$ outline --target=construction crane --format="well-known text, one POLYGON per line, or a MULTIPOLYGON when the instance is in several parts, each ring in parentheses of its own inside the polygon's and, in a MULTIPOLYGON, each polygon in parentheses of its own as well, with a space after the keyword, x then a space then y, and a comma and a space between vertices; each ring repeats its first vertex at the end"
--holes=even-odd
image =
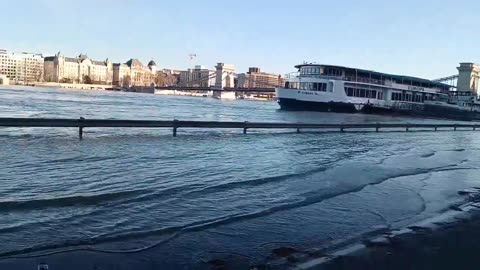
POLYGON ((189 57, 189 68, 193 67, 192 66, 192 62, 193 60, 194 59, 198 56, 194 53, 192 53, 188 55, 189 57))

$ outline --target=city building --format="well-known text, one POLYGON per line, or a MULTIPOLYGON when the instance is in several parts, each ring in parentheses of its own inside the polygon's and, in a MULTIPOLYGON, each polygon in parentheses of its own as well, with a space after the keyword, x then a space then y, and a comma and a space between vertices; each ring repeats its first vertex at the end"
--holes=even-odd
POLYGON ((0 85, 9 85, 9 79, 6 75, 0 74, 0 85))
POLYGON ((73 83, 85 83, 108 84, 112 84, 113 76, 113 66, 111 62, 108 58, 104 61, 97 61, 90 59, 87 55, 81 54, 77 58, 66 57, 59 52, 55 56, 45 57, 44 62, 44 79, 48 82, 73 83))
POLYGON ((179 76, 178 85, 185 87, 209 87, 215 85, 215 81, 216 75, 215 71, 207 69, 206 67, 200 65, 196 65, 194 69, 189 69, 185 71, 180 71, 179 76))
POLYGON ((247 73, 243 73, 238 75, 238 88, 272 88, 277 87, 283 85, 283 80, 281 76, 276 74, 265 73, 260 71, 260 68, 255 67, 251 67, 247 73))
POLYGON ((181 70, 167 69, 163 69, 158 71, 157 72, 156 78, 155 82, 156 86, 163 87, 175 86, 178 85, 179 78, 181 70))
POLYGON ((153 60, 149 62, 147 68, 137 59, 131 59, 124 63, 117 63, 113 64, 113 84, 117 86, 129 87, 132 86, 150 86, 155 83, 155 79, 157 75, 157 68, 156 64, 153 60))
POLYGON ((9 79, 11 83, 16 84, 25 84, 42 81, 43 77, 43 71, 44 59, 42 54, 29 53, 23 52, 10 52, 4 49, 0 49, 0 74, 4 75, 9 79))

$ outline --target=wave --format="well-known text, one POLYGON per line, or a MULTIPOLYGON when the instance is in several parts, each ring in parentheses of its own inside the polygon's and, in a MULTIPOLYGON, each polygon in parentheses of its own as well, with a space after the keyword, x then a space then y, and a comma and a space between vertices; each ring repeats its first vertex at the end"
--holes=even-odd
POLYGON ((276 183, 288 180, 292 178, 306 176, 325 171, 327 167, 323 167, 303 172, 263 178, 258 178, 250 180, 224 183, 206 187, 202 183, 197 183, 173 187, 147 194, 143 194, 137 197, 135 197, 121 202, 124 203, 136 203, 150 200, 161 197, 169 196, 169 197, 182 195, 189 196, 194 196, 199 195, 203 197, 204 195, 235 189, 247 187, 253 187, 272 183, 276 183))
POLYGON ((62 197, 41 199, 37 199, 25 201, 0 201, 0 212, 15 211, 25 211, 49 208, 56 208, 76 206, 90 206, 105 202, 114 201, 134 196, 137 196, 146 192, 142 190, 134 190, 132 191, 127 191, 111 193, 93 195, 87 196, 82 195, 78 196, 62 197))
POLYGON ((288 180, 292 178, 299 177, 308 176, 316 173, 323 172, 328 169, 324 167, 299 173, 289 174, 262 178, 258 178, 250 180, 224 183, 212 186, 207 187, 202 189, 191 191, 186 193, 186 195, 191 195, 202 194, 200 195, 215 193, 233 189, 248 187, 254 187, 271 183, 276 183, 288 180))
POLYGON ((49 164, 65 163, 70 162, 75 162, 79 161, 84 162, 97 162, 117 159, 121 156, 107 156, 103 157, 95 156, 90 157, 80 156, 74 156, 76 157, 61 158, 59 159, 47 160, 42 163, 49 164))
MULTIPOLYGON (((329 199, 340 196, 361 191, 367 187, 377 185, 386 181, 401 177, 420 175, 433 172, 452 169, 452 165, 447 165, 428 168, 391 172, 391 168, 379 169, 373 178, 357 179, 360 181, 353 181, 358 185, 344 185, 340 179, 333 179, 341 184, 331 191, 319 190, 314 190, 298 195, 297 199, 267 208, 252 212, 246 212, 206 219, 182 225, 150 230, 123 232, 97 236, 92 238, 66 241, 61 243, 40 245, 18 250, 0 253, 0 259, 23 257, 35 257, 82 250, 109 253, 134 253, 144 251, 163 244, 183 234, 207 229, 220 226, 267 216, 277 213, 316 204, 329 199), (109 243, 160 235, 169 237, 150 245, 128 250, 109 250, 91 247, 98 244, 109 243), (48 250, 52 250, 48 253, 37 254, 48 250), (362 180, 368 181, 362 183, 362 180)), ((80 196, 46 200, 37 200, 23 205, 18 202, 0 202, 0 210, 8 207, 15 209, 31 209, 39 204, 43 207, 51 205, 69 205, 77 203, 83 204, 96 203, 139 194, 143 193, 142 196, 131 198, 132 201, 148 198, 162 194, 169 194, 185 191, 184 187, 176 187, 172 190, 165 190, 161 192, 146 194, 142 191, 133 191, 99 195, 86 197, 80 196)), ((293 177, 311 174, 318 172, 325 171, 325 167, 303 173, 256 179, 242 182, 227 183, 192 192, 217 192, 223 190, 248 186, 253 186, 287 180, 293 177)), ((333 178, 339 171, 345 171, 345 166, 329 169, 329 173, 333 178)), ((386 218, 379 214, 374 213, 383 220, 386 218)))
POLYGON ((433 156, 437 153, 434 152, 430 153, 421 155, 422 158, 428 158, 433 156))
MULTIPOLYGON (((412 176, 430 173, 432 169, 420 169, 409 172, 399 173, 393 175, 382 177, 373 182, 353 188, 349 186, 330 192, 319 194, 319 191, 314 191, 303 194, 304 198, 296 201, 275 206, 255 212, 234 214, 195 222, 179 226, 175 226, 151 230, 128 232, 117 234, 103 235, 87 239, 79 240, 72 240, 54 244, 48 244, 30 247, 24 249, 0 253, 0 259, 13 258, 24 258, 39 257, 61 253, 84 250, 89 251, 105 253, 135 253, 144 251, 161 245, 185 233, 198 231, 242 221, 268 216, 280 212, 316 204, 329 199, 351 193, 359 192, 368 186, 376 185, 388 180, 406 176, 412 176), (155 235, 169 235, 169 237, 163 240, 150 245, 134 249, 126 250, 109 250, 90 247, 93 245, 122 241, 152 236, 155 235), (21 255, 25 254, 43 252, 41 251, 55 250, 47 253, 28 255, 21 255)), ((433 170, 440 170, 444 167, 433 168, 433 170)))

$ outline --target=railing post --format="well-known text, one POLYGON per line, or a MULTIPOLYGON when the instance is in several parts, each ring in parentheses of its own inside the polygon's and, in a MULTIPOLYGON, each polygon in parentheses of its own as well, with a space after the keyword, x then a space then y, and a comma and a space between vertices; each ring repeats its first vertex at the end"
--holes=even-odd
POLYGON ((454 131, 457 131, 457 126, 454 126, 454 131))
POLYGON ((376 125, 376 132, 379 132, 380 126, 378 122, 376 125))
POLYGON ((245 121, 244 123, 245 125, 243 129, 243 134, 247 134, 247 125, 248 121, 245 121))
POLYGON ((178 120, 174 119, 173 122, 173 137, 176 137, 177 135, 177 130, 178 126, 177 124, 178 120))
POLYGON ((81 117, 79 119, 79 140, 83 140, 83 128, 82 123, 84 119, 85 121, 85 118, 81 117))
POLYGON ((301 132, 300 128, 297 128, 297 133, 301 133, 301 132))
POLYGON ((473 129, 473 131, 476 131, 476 126, 474 126, 473 129))
POLYGON ((434 129, 436 132, 438 128, 436 125, 434 129))

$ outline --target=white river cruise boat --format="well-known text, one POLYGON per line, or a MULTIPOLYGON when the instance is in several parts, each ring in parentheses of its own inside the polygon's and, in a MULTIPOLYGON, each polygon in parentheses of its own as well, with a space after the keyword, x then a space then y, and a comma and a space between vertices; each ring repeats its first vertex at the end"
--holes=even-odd
POLYGON ((371 113, 404 114, 464 120, 480 120, 480 102, 475 94, 471 92, 465 92, 451 91, 450 85, 414 77, 390 74, 354 68, 330 65, 310 64, 295 65, 299 72, 287 75, 284 87, 276 88, 276 96, 281 109, 288 110, 318 111, 329 112, 354 113, 360 112, 371 113))

